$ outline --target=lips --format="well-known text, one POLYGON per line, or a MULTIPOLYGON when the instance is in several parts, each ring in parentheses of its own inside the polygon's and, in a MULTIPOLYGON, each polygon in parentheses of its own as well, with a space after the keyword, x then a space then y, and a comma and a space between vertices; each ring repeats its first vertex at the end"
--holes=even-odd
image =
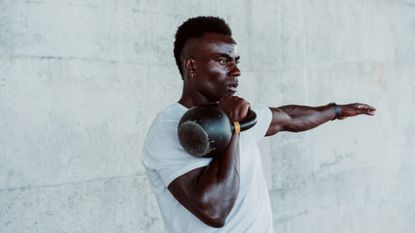
POLYGON ((227 86, 230 91, 235 92, 237 91, 238 83, 239 82, 236 82, 232 83, 227 86))

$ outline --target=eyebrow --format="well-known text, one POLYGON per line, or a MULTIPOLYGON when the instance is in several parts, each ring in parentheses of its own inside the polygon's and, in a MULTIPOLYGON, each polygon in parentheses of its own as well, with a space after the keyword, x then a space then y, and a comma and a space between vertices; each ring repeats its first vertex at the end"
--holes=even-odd
MULTIPOLYGON (((217 57, 221 57, 219 56, 226 57, 228 59, 233 60, 233 58, 227 54, 223 53, 215 53, 214 56, 217 57)), ((236 56, 234 60, 238 61, 240 58, 239 54, 238 56, 236 56)))

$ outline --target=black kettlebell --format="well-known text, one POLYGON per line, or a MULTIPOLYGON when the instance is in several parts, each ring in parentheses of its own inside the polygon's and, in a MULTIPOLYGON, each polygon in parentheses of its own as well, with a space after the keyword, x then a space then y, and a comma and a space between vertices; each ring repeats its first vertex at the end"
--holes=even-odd
MULTIPOLYGON (((204 105, 195 106, 188 110, 182 117, 178 126, 178 135, 180 143, 187 152, 196 157, 211 157, 225 150, 228 145, 235 130, 235 126, 224 112, 219 108, 217 104, 210 104, 204 105)), ((256 124, 256 113, 249 109, 247 117, 243 121, 239 122, 240 127, 240 131, 247 130, 256 124)))

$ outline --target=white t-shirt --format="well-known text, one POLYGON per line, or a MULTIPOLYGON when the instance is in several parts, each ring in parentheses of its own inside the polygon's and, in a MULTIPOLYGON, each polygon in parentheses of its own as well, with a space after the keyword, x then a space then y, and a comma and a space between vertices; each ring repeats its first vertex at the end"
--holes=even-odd
POLYGON ((178 103, 169 106, 158 115, 149 129, 143 151, 143 163, 153 191, 156 197, 165 226, 165 233, 216 233, 220 232, 233 233, 273 233, 272 215, 268 191, 265 180, 258 145, 259 140, 263 138, 270 124, 272 115, 269 108, 253 109, 257 115, 257 124, 249 130, 240 133, 240 187, 237 199, 222 228, 214 228, 205 224, 179 203, 170 192, 167 187, 174 179, 194 169, 208 165, 212 158, 197 158, 190 155, 183 149, 178 140, 177 129, 180 118, 188 109, 178 103))

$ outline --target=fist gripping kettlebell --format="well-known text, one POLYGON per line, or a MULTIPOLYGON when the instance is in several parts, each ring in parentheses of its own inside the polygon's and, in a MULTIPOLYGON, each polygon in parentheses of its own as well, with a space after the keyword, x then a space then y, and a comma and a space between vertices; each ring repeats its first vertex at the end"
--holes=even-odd
POLYGON ((231 122, 227 115, 219 108, 217 104, 209 104, 207 105, 203 105, 195 106, 188 110, 182 117, 178 126, 178 135, 180 143, 187 152, 196 157, 211 157, 224 151, 230 142, 232 135, 235 131, 238 132, 249 129, 256 124, 256 114, 250 109, 246 118, 240 122, 231 122))

